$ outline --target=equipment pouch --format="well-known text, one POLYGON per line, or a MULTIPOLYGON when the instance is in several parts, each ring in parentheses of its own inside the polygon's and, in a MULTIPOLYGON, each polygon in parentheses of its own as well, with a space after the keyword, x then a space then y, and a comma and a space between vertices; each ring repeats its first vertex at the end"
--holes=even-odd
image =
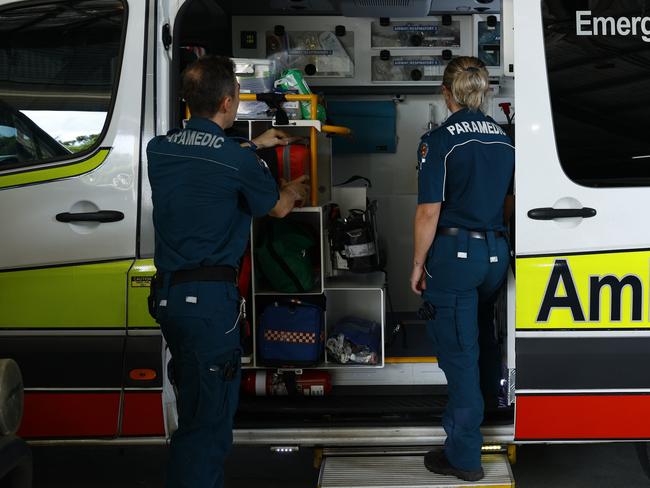
POLYGON ((430 321, 435 320, 436 316, 436 307, 430 302, 425 300, 420 308, 417 313, 419 320, 430 321))

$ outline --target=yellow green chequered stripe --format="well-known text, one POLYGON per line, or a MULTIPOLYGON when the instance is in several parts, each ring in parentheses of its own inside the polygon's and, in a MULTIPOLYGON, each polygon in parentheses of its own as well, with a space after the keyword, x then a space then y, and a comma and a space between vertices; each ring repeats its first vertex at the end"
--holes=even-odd
POLYGON ((42 183, 49 181, 78 176, 85 174, 99 167, 106 160, 111 148, 102 148, 85 159, 71 163, 41 169, 31 170, 27 170, 23 172, 4 175, 0 175, 0 190, 2 189, 33 184, 42 183))
POLYGON ((646 303, 650 282, 649 266, 650 260, 650 250, 633 250, 622 252, 613 250, 609 252, 558 256, 518 257, 516 261, 516 330, 619 330, 650 329, 650 312, 646 303))
MULTIPOLYGON (((104 263, 82 264, 35 269, 6 271, 0 272, 0 329, 80 329, 125 328, 127 315, 127 278, 134 261, 130 259, 104 263)), ((144 297, 144 307, 146 307, 146 297, 144 297)))
POLYGON ((159 326, 150 315, 148 309, 148 298, 150 291, 150 286, 151 280, 156 270, 152 259, 141 259, 135 261, 128 273, 127 282, 127 294, 128 298, 127 309, 127 323, 129 328, 156 328, 159 326))
POLYGON ((76 264, 36 269, 1 271, 0 279, 0 329, 91 329, 140 328, 155 329, 159 326, 148 313, 149 286, 155 271, 153 259, 129 260, 88 264, 76 264))

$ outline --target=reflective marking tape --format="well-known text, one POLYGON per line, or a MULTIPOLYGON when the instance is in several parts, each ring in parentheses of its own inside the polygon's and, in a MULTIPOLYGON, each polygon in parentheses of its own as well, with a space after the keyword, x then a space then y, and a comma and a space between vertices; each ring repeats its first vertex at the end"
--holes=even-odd
POLYGON ((437 363, 438 361, 436 357, 388 357, 384 359, 386 364, 398 364, 419 363, 437 363))
POLYGON ((627 395, 524 395, 518 394, 516 401, 516 421, 515 440, 601 440, 646 439, 650 438, 650 418, 647 414, 650 409, 650 395, 637 394, 627 395))
POLYGON ((271 342, 293 343, 310 344, 316 344, 316 333, 304 332, 282 331, 270 330, 266 330, 264 334, 264 340, 271 342))
POLYGON ((8 174, 0 174, 0 190, 8 188, 40 183, 83 175, 96 169, 105 162, 111 148, 101 148, 98 151, 84 159, 72 162, 65 162, 59 165, 48 166, 44 168, 34 169, 34 167, 22 168, 16 172, 8 174))
POLYGON ((197 297, 193 296, 186 296, 186 302, 189 303, 196 304, 198 300, 197 297))
POLYGON ((648 304, 648 293, 650 289, 650 250, 641 251, 609 252, 560 256, 518 257, 516 263, 517 278, 516 283, 517 306, 516 311, 516 327, 518 331, 525 330, 545 331, 560 330, 617 330, 650 328, 650 314, 648 304))

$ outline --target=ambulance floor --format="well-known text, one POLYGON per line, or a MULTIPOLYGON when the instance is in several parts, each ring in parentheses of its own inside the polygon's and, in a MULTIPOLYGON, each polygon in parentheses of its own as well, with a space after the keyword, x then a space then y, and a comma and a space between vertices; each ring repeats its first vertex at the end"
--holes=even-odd
MULTIPOLYGON (((517 488, 648 488, 650 482, 644 475, 637 460, 633 445, 626 443, 615 444, 567 445, 531 445, 518 447, 518 462, 513 468, 517 488)), ((34 456, 34 488, 96 488, 162 488, 164 479, 164 465, 166 461, 166 449, 162 447, 130 447, 122 449, 113 447, 39 447, 32 449, 34 456)), ((236 448, 226 464, 226 488, 315 488, 318 471, 312 468, 312 451, 308 449, 289 455, 272 454, 267 449, 253 448, 236 448)))

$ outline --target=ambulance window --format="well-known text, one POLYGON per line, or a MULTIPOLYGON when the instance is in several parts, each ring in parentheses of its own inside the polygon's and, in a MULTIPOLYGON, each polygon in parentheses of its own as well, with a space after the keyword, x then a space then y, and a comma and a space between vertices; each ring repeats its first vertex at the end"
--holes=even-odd
POLYGON ((0 170, 16 168, 69 158, 92 149, 99 144, 102 134, 106 128, 117 83, 126 15, 123 0, 67 0, 37 4, 24 2, 0 9, 0 170))
POLYGON ((557 151, 563 169, 569 178, 582 185, 597 187, 650 186, 650 139, 648 132, 650 117, 650 1, 643 0, 599 1, 571 0, 542 0, 542 7, 546 61, 557 151))

